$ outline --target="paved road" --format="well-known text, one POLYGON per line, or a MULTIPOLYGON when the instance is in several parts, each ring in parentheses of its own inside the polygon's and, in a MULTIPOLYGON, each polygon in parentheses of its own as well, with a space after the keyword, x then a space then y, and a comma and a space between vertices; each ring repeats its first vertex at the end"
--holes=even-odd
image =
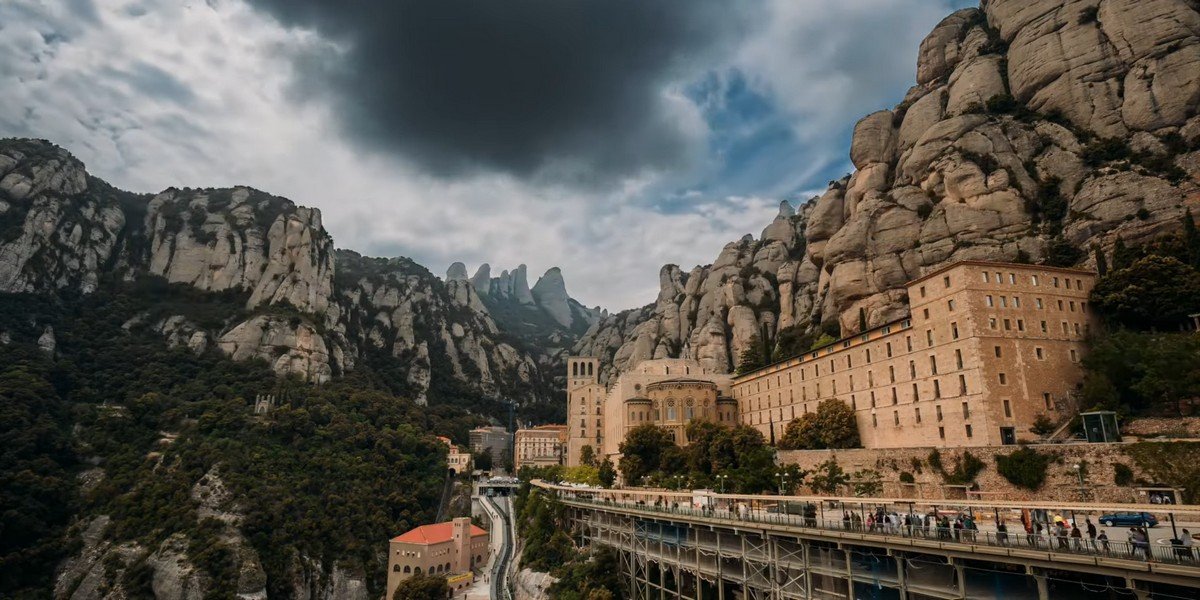
POLYGON ((491 563, 489 576, 491 580, 491 600, 510 600, 511 596, 507 582, 509 564, 512 559, 513 549, 512 523, 509 518, 511 511, 508 497, 502 497, 490 498, 485 496, 481 498, 483 506, 491 519, 493 531, 499 533, 499 549, 493 547, 494 557, 491 563))

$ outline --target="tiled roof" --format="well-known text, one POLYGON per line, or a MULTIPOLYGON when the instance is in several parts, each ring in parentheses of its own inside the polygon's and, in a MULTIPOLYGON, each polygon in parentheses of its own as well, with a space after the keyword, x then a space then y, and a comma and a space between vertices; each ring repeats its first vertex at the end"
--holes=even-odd
MULTIPOLYGON (((420 544, 437 544, 451 541, 453 537, 453 521, 420 526, 392 539, 392 541, 420 544)), ((472 537, 487 535, 487 531, 475 525, 471 525, 471 533, 472 537)))

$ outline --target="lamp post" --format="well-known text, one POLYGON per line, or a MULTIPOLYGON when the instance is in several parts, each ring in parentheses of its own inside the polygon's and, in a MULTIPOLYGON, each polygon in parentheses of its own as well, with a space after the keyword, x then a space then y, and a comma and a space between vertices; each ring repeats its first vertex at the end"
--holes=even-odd
POLYGON ((779 495, 784 495, 784 489, 786 485, 788 478, 787 474, 782 472, 778 472, 774 475, 779 479, 779 495))
POLYGON ((725 483, 729 475, 722 474, 715 477, 718 481, 720 489, 720 493, 723 494, 725 493, 725 483))

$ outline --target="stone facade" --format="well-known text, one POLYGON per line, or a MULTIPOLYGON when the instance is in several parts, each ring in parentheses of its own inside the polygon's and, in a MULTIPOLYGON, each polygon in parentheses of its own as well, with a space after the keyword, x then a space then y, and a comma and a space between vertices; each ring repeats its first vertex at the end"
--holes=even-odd
POLYGON ((1092 318, 1086 302, 1096 276, 1091 272, 1030 265, 967 261, 941 268, 907 284, 911 316, 843 339, 819 349, 734 379, 733 388, 743 422, 760 429, 769 440, 782 435, 788 421, 814 410, 821 400, 840 399, 855 410, 863 446, 869 448, 990 446, 1012 444, 1024 438, 1039 413, 1057 421, 1069 415, 1073 394, 1082 378, 1080 363, 1092 318))
POLYGON ((519 471, 524 466, 551 466, 563 464, 566 447, 567 429, 566 425, 543 425, 536 427, 518 430, 515 435, 514 449, 515 461, 515 469, 519 471))
POLYGON ((471 453, 462 451, 448 438, 443 436, 439 436, 439 440, 448 446, 447 465, 452 474, 470 473, 473 461, 471 453))
POLYGON ((447 576, 465 574, 486 566, 490 552, 488 532, 472 524, 469 518, 461 517, 449 522, 421 526, 394 538, 389 542, 387 591, 385 598, 391 598, 399 583, 417 574, 433 574, 447 576))
POLYGON ((567 465, 579 465, 582 446, 591 446, 598 461, 605 457, 618 460, 620 444, 629 428, 646 423, 655 423, 672 431, 680 444, 687 444, 683 429, 691 418, 704 418, 715 421, 736 421, 736 409, 731 394, 731 380, 729 375, 716 373, 693 359, 664 359, 643 361, 621 375, 607 388, 599 380, 599 360, 587 358, 569 358, 568 363, 568 420, 567 465))
POLYGON ((469 431, 469 439, 471 452, 476 453, 486 452, 491 455, 494 468, 503 464, 506 457, 510 456, 513 437, 504 427, 479 427, 469 431))

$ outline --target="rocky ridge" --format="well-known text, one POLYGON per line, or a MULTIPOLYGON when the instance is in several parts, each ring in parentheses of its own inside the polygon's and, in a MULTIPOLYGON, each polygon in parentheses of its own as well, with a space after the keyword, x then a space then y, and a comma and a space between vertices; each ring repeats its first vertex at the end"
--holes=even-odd
POLYGON ((1200 209, 1200 6, 1193 0, 986 0, 980 7, 961 10, 945 18, 920 45, 916 84, 897 107, 867 115, 855 126, 850 155, 856 171, 802 206, 794 218, 787 206, 758 239, 748 237, 724 247, 714 264, 685 273, 673 264, 661 269, 659 298, 651 305, 602 318, 572 350, 603 359, 606 378, 644 359, 683 355, 728 372, 749 340, 764 327, 772 337, 787 329, 857 331, 861 314, 871 327, 907 314, 906 282, 947 263, 972 259, 1088 266, 1091 248, 1110 249, 1118 238, 1135 245, 1176 230, 1186 208, 1200 209))
MULTIPOLYGON (((124 193, 87 174, 83 164, 59 147, 37 140, 0 140, 0 292, 53 294, 92 293, 105 281, 132 282, 150 276, 234 299, 220 324, 200 323, 189 314, 173 314, 150 323, 134 318, 126 327, 151 327, 174 345, 185 345, 197 353, 213 348, 237 359, 263 358, 280 374, 296 374, 315 383, 325 382, 373 355, 398 361, 413 399, 424 402, 441 377, 485 395, 503 395, 523 401, 550 400, 560 349, 544 353, 536 346, 519 342, 494 320, 476 287, 462 274, 443 281, 408 259, 373 259, 337 249, 322 224, 320 212, 250 188, 212 189, 169 189, 153 196, 124 193)), ((488 300, 512 301, 549 314, 557 334, 567 336, 558 346, 567 347, 596 317, 567 296, 558 270, 537 288, 539 301, 527 284, 523 266, 484 285, 488 300)), ((42 347, 53 353, 53 334, 47 331, 42 347)))

